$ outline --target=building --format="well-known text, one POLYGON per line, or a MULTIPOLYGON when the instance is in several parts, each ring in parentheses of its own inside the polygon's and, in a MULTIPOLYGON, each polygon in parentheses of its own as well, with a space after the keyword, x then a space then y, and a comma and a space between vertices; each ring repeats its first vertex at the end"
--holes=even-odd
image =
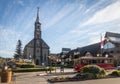
POLYGON ((82 47, 75 48, 77 49, 71 50, 71 51, 67 53, 67 57, 77 58, 80 57, 85 56, 89 54, 95 57, 98 56, 96 55, 101 53, 100 42, 86 46, 82 47))
POLYGON ((39 9, 38 7, 36 21, 35 22, 34 37, 29 43, 25 45, 24 52, 24 58, 27 59, 33 59, 33 62, 37 65, 47 65, 48 61, 49 49, 49 47, 46 43, 42 38, 41 24, 39 20, 39 9))
POLYGON ((103 54, 107 56, 113 56, 115 58, 117 67, 119 64, 120 66, 120 34, 116 33, 108 32, 107 31, 105 35, 104 48, 103 46, 104 50, 103 48, 103 54))
POLYGON ((66 58, 70 58, 69 57, 73 59, 76 58, 84 56, 91 56, 95 57, 99 56, 108 57, 114 57, 116 63, 115 64, 116 66, 120 65, 120 34, 116 33, 108 32, 106 32, 104 39, 104 41, 89 45, 88 46, 80 47, 70 51, 70 52, 67 53, 66 58), (101 42, 103 45, 103 47, 101 47, 101 42))

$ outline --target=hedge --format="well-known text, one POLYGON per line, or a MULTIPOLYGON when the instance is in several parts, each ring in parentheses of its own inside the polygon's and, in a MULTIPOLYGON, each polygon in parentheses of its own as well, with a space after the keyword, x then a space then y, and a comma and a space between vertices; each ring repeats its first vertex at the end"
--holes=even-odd
MULTIPOLYGON (((50 71, 50 68, 19 68, 11 71, 16 72, 31 72, 44 71, 50 71)), ((52 67, 51 70, 55 70, 56 69, 52 67)))
POLYGON ((120 71, 118 70, 113 71, 110 75, 112 76, 119 77, 120 77, 120 71))
POLYGON ((36 66, 34 64, 28 63, 16 63, 16 66, 20 68, 34 68, 36 66))

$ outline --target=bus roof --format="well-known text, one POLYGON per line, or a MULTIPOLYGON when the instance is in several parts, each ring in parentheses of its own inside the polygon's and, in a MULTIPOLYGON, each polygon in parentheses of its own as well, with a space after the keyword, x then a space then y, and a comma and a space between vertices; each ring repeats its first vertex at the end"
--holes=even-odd
POLYGON ((76 59, 92 59, 90 60, 95 59, 114 59, 111 57, 80 57, 76 59))

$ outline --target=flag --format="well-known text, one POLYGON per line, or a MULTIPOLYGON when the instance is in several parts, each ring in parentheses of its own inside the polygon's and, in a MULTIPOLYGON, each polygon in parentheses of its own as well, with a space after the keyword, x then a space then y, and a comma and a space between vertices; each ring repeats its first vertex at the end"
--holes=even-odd
POLYGON ((100 44, 101 48, 102 49, 104 45, 104 41, 102 37, 102 32, 101 35, 101 40, 100 44))
POLYGON ((102 41, 101 42, 101 48, 103 48, 104 44, 104 40, 102 41))

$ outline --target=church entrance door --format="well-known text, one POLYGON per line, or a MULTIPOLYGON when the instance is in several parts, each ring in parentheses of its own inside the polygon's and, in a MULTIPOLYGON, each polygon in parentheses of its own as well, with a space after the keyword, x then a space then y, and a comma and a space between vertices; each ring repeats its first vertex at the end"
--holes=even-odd
POLYGON ((36 65, 39 65, 39 60, 37 58, 36 63, 36 65))

